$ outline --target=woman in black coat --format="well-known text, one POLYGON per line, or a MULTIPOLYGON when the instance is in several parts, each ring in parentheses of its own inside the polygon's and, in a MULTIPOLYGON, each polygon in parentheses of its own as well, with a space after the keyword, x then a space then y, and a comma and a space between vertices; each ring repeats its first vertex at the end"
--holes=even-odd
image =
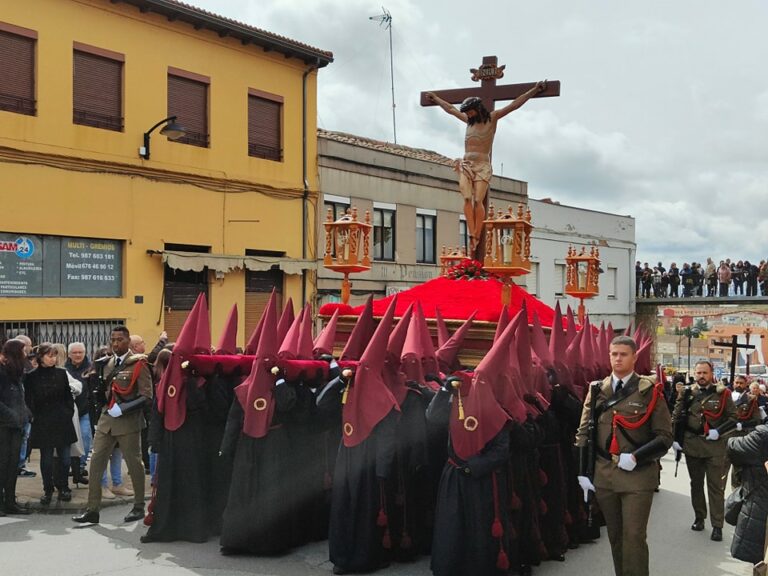
POLYGON ((28 410, 25 403, 22 380, 25 365, 24 342, 17 340, 9 340, 4 344, 0 358, 0 517, 9 514, 29 514, 27 509, 19 507, 16 501, 15 494, 17 475, 17 467, 19 459, 24 425, 28 418, 28 410))
POLYGON ((732 557, 755 564, 763 560, 765 550, 766 520, 768 516, 768 472, 766 472, 765 463, 768 459, 768 426, 761 425, 744 437, 729 438, 727 447, 729 460, 736 466, 742 466, 742 490, 745 497, 738 519, 731 547, 732 557))
POLYGON ((68 483, 68 471, 70 467, 70 447, 77 439, 73 423, 74 402, 66 371, 56 366, 58 353, 51 343, 42 343, 36 349, 38 367, 27 375, 25 381, 26 402, 32 413, 32 426, 30 438, 31 447, 40 449, 40 462, 44 491, 40 501, 44 505, 50 504, 54 487, 59 491, 58 498, 63 501, 70 501, 72 496, 68 483), (54 448, 58 455, 58 465, 54 474, 54 448))

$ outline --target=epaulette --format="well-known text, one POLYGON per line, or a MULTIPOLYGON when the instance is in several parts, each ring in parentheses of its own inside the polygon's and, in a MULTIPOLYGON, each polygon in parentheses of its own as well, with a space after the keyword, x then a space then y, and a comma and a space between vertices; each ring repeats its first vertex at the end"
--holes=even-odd
POLYGON ((653 377, 645 376, 639 376, 638 391, 643 395, 647 390, 652 389, 655 385, 655 381, 653 377))
POLYGON ((717 394, 721 394, 726 390, 726 386, 724 384, 720 383, 719 382, 716 386, 716 390, 715 388, 717 394))

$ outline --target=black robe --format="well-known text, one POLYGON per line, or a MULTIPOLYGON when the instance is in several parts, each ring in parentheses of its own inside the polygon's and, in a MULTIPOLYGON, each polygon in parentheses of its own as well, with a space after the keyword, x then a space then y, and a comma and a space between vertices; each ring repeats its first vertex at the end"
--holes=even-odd
POLYGON ((276 404, 272 424, 267 435, 260 438, 254 438, 242 433, 244 414, 241 404, 236 400, 232 403, 221 447, 222 453, 225 457, 235 452, 228 501, 224 512, 220 543, 223 553, 243 552, 259 555, 275 555, 284 553, 295 544, 292 533, 295 504, 286 479, 291 471, 290 451, 291 447, 288 433, 282 422, 283 412, 294 405, 295 399, 289 386, 282 385, 275 388, 274 396, 276 404))
POLYGON ((154 405, 148 439, 153 451, 157 452, 158 456, 151 513, 153 520, 143 541, 169 542, 179 540, 194 542, 205 542, 211 534, 211 492, 210 461, 215 455, 208 453, 212 450, 219 451, 207 443, 205 425, 207 406, 205 390, 197 385, 197 378, 187 377, 184 383, 187 391, 185 420, 181 427, 174 431, 165 430, 162 416, 154 405))
POLYGON ((431 537, 431 528, 428 534, 425 521, 428 510, 432 509, 428 502, 433 492, 429 487, 430 477, 428 467, 427 436, 426 430, 425 409, 419 391, 409 390, 401 406, 401 416, 396 429, 396 453, 395 472, 389 484, 389 521, 393 551, 397 561, 411 561, 424 550, 426 537, 431 537))
POLYGON ((390 503, 386 497, 387 481, 392 478, 396 447, 395 433, 399 414, 394 409, 378 423, 366 440, 350 449, 340 442, 333 481, 329 533, 329 556, 334 565, 350 572, 361 572, 375 570, 389 561, 389 550, 385 549, 385 538, 388 534, 388 526, 379 526, 380 512, 383 506, 386 514, 390 503))
MULTIPOLYGON (((507 517, 506 465, 509 457, 509 432, 504 428, 481 451, 466 462, 458 458, 449 445, 449 460, 445 463, 438 491, 432 551, 431 568, 434 576, 489 576, 508 573, 496 567, 501 547, 508 555, 509 527, 507 517), (497 509, 503 532, 500 540, 492 535, 492 529, 497 509), (494 502, 494 475, 498 498, 494 502), (470 476, 463 472, 465 466, 471 469, 470 476)), ((439 393, 433 399, 427 411, 427 419, 434 423, 442 422, 447 426, 450 413, 449 393, 439 393)))

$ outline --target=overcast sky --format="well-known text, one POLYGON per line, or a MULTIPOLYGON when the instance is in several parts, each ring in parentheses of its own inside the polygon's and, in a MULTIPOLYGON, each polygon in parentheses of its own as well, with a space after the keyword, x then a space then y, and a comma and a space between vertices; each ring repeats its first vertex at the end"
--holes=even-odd
MULTIPOLYGON (((636 217, 638 259, 655 263, 704 261, 707 257, 758 260, 768 257, 768 79, 766 72, 768 3, 762 0, 645 0, 636 3, 611 0, 509 0, 481 3, 451 0, 382 0, 392 16, 398 144, 431 149, 454 158, 463 152, 463 124, 434 107, 419 106, 420 91, 473 86, 468 69, 478 67, 484 55, 496 55, 506 68, 502 83, 528 82, 546 78, 561 80, 561 97, 533 100, 500 122, 494 146, 494 173, 527 181, 530 198, 550 197, 565 204, 636 217)), ((319 72, 319 127, 382 140, 393 141, 388 32, 368 18, 383 13, 379 0, 186 0, 195 5, 334 53, 335 62, 319 72)))

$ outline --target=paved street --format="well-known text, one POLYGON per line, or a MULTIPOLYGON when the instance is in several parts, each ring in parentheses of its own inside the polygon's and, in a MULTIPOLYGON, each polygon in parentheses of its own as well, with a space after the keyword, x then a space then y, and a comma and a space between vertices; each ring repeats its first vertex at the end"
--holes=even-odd
MULTIPOLYGON (((329 575, 332 567, 327 561, 327 542, 306 546, 289 555, 278 558, 227 557, 220 555, 215 540, 203 545, 183 543, 161 544, 140 544, 139 537, 147 530, 141 523, 123 524, 122 518, 131 506, 127 504, 103 509, 101 526, 77 527, 63 514, 36 514, 28 517, 0 518, 0 557, 2 561, 2 573, 17 576, 52 574, 56 576, 80 576, 92 574, 128 574, 176 576, 186 575, 223 576, 247 574, 258 576, 329 575)), ((748 576, 752 572, 746 564, 732 559, 728 553, 733 528, 726 526, 722 544, 709 541, 709 525, 704 533, 691 532, 692 512, 687 494, 688 478, 683 461, 677 479, 673 478, 674 462, 668 455, 664 462, 662 490, 656 495, 650 525, 651 574, 685 576, 748 576)), ((613 573, 606 536, 599 543, 586 545, 568 553, 565 563, 546 563, 534 570, 534 575, 609 576, 613 573)), ((395 565, 378 573, 384 576, 413 576, 430 574, 426 558, 414 564, 395 565)))

